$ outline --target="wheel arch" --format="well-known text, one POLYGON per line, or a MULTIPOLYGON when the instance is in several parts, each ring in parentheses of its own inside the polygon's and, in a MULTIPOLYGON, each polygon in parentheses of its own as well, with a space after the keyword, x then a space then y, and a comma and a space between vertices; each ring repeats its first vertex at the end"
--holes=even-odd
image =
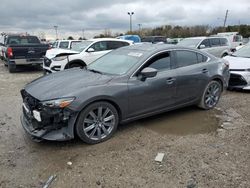
POLYGON ((209 81, 216 81, 220 83, 222 87, 222 92, 224 90, 225 84, 222 77, 220 76, 216 76, 212 77, 213 78, 209 81))
POLYGON ((108 97, 100 97, 92 99, 91 99, 86 102, 80 107, 78 117, 81 111, 82 111, 88 106, 94 103, 99 102, 107 102, 113 105, 117 111, 119 120, 120 123, 123 117, 123 112, 122 110, 116 101, 110 97, 106 96, 108 97))
POLYGON ((84 61, 80 59, 76 59, 76 60, 69 61, 65 66, 65 69, 68 69, 71 64, 77 64, 85 66, 87 65, 84 61))
POLYGON ((87 107, 92 104, 96 102, 107 102, 113 105, 117 111, 118 115, 118 126, 122 119, 122 111, 118 104, 113 100, 109 98, 97 98, 99 99, 94 99, 90 100, 82 105, 78 113, 77 114, 76 118, 74 122, 73 126, 71 126, 71 130, 73 135, 74 135, 74 137, 77 135, 76 130, 76 124, 82 111, 87 107))

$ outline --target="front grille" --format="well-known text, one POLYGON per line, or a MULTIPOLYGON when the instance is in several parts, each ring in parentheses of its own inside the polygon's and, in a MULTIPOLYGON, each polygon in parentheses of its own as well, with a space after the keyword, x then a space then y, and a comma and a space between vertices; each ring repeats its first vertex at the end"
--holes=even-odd
POLYGON ((248 71, 245 69, 231 69, 228 71, 248 71))
POLYGON ((27 92, 24 90, 21 91, 21 92, 23 100, 23 101, 31 111, 37 109, 41 108, 40 107, 40 101, 32 96, 27 92))
POLYGON ((243 86, 247 85, 247 81, 240 75, 236 74, 232 74, 231 72, 229 82, 229 86, 243 86))
POLYGON ((47 68, 48 67, 51 65, 52 61, 46 57, 44 57, 44 64, 47 68))

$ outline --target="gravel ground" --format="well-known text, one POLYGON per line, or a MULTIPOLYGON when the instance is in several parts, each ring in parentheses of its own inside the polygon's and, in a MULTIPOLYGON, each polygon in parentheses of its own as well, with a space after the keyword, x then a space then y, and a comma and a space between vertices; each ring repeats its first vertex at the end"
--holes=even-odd
POLYGON ((225 91, 216 109, 209 111, 203 111, 195 107, 178 110, 120 126, 114 137, 103 143, 96 145, 86 145, 78 139, 67 142, 48 142, 36 143, 30 140, 22 128, 20 123, 21 103, 20 90, 25 84, 42 75, 41 71, 32 68, 22 69, 17 73, 9 74, 6 67, 0 62, 0 97, 1 101, 0 112, 0 187, 18 188, 42 187, 51 175, 56 175, 55 179, 51 184, 51 188, 88 187, 165 187, 169 188, 182 187, 194 188, 199 187, 218 187, 247 188, 250 184, 250 129, 249 92, 233 92, 225 91), (159 152, 165 154, 162 163, 155 162, 154 159, 159 152))

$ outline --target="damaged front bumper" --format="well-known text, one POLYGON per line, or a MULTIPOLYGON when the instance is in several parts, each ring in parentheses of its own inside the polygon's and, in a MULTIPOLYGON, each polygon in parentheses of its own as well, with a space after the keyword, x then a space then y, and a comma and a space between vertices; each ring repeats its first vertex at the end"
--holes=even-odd
POLYGON ((35 140, 41 140, 62 141, 69 140, 74 138, 74 127, 77 117, 78 113, 69 109, 65 108, 52 108, 40 106, 36 102, 34 98, 33 98, 28 100, 31 103, 29 103, 25 99, 22 108, 21 123, 25 131, 35 140))
POLYGON ((63 141, 70 140, 74 138, 74 125, 76 118, 77 117, 72 117, 68 122, 66 125, 61 125, 61 127, 60 127, 57 125, 52 125, 54 124, 41 128, 34 128, 32 123, 26 118, 24 114, 22 114, 21 117, 21 123, 24 129, 30 136, 36 140, 42 140, 59 141, 63 141))

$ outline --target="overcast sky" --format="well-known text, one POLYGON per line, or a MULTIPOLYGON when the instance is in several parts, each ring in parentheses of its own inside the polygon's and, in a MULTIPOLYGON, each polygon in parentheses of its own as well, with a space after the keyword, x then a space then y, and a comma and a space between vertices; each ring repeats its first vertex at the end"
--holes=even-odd
POLYGON ((51 38, 55 37, 55 32, 54 25, 58 25, 58 33, 61 38, 71 35, 78 37, 82 35, 82 30, 84 29, 84 35, 89 38, 104 31, 105 28, 112 30, 113 33, 118 32, 124 32, 129 30, 129 16, 126 12, 131 11, 136 12, 133 16, 133 29, 138 29, 138 23, 142 24, 142 27, 153 27, 168 24, 186 26, 201 24, 214 26, 223 25, 223 21, 227 8, 229 12, 227 24, 233 25, 240 24, 250 24, 250 0, 244 0, 231 1, 227 0, 32 0, 0 0, 0 32, 26 32, 33 34, 44 32, 47 38, 51 38))

